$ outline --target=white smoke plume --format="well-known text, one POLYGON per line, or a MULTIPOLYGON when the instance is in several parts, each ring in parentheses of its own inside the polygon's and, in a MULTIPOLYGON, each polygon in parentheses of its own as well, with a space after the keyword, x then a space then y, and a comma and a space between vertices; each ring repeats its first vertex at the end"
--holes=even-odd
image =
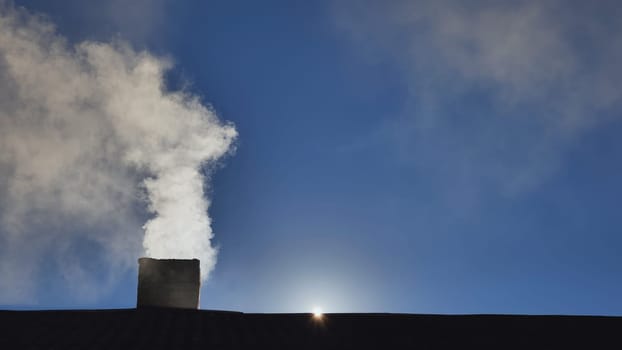
POLYGON ((25 302, 32 298, 43 259, 51 255, 58 256, 53 261, 62 272, 70 286, 82 286, 114 282, 114 270, 134 265, 141 254, 157 258, 200 258, 203 281, 207 278, 216 261, 216 250, 210 242, 213 235, 207 211, 210 203, 204 190, 205 172, 211 170, 221 156, 228 154, 237 135, 233 125, 221 122, 213 111, 195 96, 185 91, 167 91, 163 76, 172 63, 145 52, 137 52, 124 43, 82 42, 71 46, 47 20, 0 2, 0 282, 0 303, 25 302), (77 253, 85 243, 101 254, 113 272, 102 281, 88 277, 87 267, 77 253), (150 219, 144 225, 139 221, 146 216, 142 208, 148 209, 150 219))

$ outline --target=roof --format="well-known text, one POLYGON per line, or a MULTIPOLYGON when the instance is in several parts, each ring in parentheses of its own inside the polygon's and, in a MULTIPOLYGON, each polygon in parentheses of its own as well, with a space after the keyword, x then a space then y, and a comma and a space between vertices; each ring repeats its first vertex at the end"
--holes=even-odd
POLYGON ((272 349, 284 348, 291 349, 397 348, 438 349, 476 348, 531 348, 563 348, 580 346, 586 348, 622 348, 622 339, 619 335, 622 328, 622 317, 578 316, 466 315, 372 314, 326 314, 320 321, 307 314, 258 314, 222 311, 147 308, 142 309, 57 311, 0 311, 0 349, 20 348, 29 349, 150 349, 247 349, 252 347, 272 349))

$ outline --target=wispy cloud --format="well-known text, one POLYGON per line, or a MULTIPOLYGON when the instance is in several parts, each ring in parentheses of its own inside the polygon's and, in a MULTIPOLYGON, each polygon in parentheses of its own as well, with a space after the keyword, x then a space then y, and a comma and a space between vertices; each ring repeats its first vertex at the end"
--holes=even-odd
POLYGON ((622 58, 622 40, 618 34, 622 29, 618 19, 621 10, 612 2, 515 1, 507 2, 415 1, 388 2, 364 1, 340 1, 335 4, 336 24, 352 41, 360 54, 371 62, 384 61, 399 67, 410 92, 410 99, 403 107, 403 113, 383 126, 381 133, 406 161, 433 172, 460 187, 491 189, 512 195, 535 188, 557 171, 567 149, 578 136, 619 116, 618 109, 622 100, 622 68, 617 64, 622 58))

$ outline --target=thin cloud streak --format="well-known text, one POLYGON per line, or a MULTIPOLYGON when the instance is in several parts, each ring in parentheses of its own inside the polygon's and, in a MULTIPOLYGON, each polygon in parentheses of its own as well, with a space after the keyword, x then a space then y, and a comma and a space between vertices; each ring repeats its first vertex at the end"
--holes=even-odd
POLYGON ((370 62, 389 62, 405 73, 403 78, 410 91, 410 97, 401 114, 382 126, 378 134, 394 147, 399 158, 435 174, 457 188, 474 188, 473 196, 490 189, 512 196, 533 190, 555 174, 563 163, 565 154, 576 138, 618 117, 615 111, 622 101, 622 69, 615 62, 622 60, 622 41, 618 34, 622 28, 615 14, 620 12, 614 4, 606 2, 591 4, 583 3, 522 1, 507 3, 490 2, 430 1, 365 2, 339 1, 334 5, 336 25, 350 39, 361 58, 370 62))

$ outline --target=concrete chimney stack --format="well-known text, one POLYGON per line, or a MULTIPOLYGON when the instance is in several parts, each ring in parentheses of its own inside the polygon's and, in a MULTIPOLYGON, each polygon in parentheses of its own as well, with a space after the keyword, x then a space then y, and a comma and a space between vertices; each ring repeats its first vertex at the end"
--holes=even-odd
POLYGON ((200 267, 198 259, 163 259, 141 258, 138 260, 139 266, 137 304, 137 308, 146 307, 169 307, 174 308, 197 309, 199 305, 200 279, 200 267))

